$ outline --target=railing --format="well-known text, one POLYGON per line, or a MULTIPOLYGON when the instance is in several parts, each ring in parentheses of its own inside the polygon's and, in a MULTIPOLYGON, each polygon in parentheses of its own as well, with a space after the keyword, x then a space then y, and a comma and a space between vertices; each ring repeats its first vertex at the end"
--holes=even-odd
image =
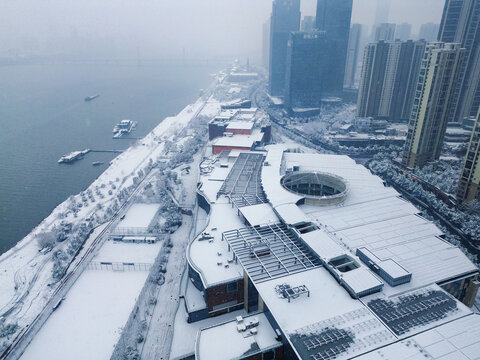
POLYGON ((138 263, 116 262, 93 262, 93 261, 88 264, 87 269, 92 270, 101 270, 124 271, 149 271, 153 264, 145 263, 138 263))

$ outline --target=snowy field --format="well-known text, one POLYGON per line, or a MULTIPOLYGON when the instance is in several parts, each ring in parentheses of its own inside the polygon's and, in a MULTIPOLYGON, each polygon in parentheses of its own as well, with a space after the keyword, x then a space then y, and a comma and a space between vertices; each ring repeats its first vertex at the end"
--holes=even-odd
POLYGON ((121 330, 128 318, 148 274, 142 271, 121 272, 88 270, 83 273, 60 306, 52 315, 36 336, 21 358, 23 360, 37 360, 41 359, 58 360, 102 360, 109 359, 114 347, 120 336, 121 330))
POLYGON ((162 242, 158 242, 154 244, 142 243, 137 244, 133 243, 126 243, 107 241, 102 247, 98 255, 92 260, 98 262, 120 262, 143 263, 153 264, 156 257, 162 245, 162 242))
POLYGON ((131 206, 127 212, 124 219, 118 224, 118 228, 128 228, 132 227, 139 228, 147 228, 150 224, 154 218, 160 206, 159 204, 142 204, 138 203, 131 206))

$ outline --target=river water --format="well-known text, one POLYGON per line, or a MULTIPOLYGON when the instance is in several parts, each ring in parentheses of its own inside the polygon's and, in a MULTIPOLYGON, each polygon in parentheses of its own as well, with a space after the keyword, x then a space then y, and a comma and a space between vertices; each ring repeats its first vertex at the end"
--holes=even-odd
POLYGON ((52 65, 21 65, 0 67, 0 254, 8 250, 27 234, 60 203, 70 196, 83 190, 106 169, 109 161, 116 155, 109 153, 90 153, 82 160, 70 165, 60 165, 56 162, 63 154, 86 148, 104 150, 126 149, 134 140, 112 139, 112 128, 119 120, 128 119, 138 121, 137 129, 132 133, 132 137, 141 137, 151 131, 164 117, 175 114, 198 97, 200 89, 208 87, 212 80, 210 74, 220 69, 211 65, 186 66, 176 65, 143 66, 133 65, 102 65, 56 64, 52 65), (100 93, 99 98, 89 102, 84 101, 85 96, 100 93), (92 161, 103 161, 104 165, 92 167, 92 161))

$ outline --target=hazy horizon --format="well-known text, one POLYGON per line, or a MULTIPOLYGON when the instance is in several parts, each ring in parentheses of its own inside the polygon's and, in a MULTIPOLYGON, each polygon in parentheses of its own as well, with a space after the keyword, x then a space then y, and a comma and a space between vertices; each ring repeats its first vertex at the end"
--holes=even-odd
MULTIPOLYGON (((20 0, 14 1, 0 0, 0 56, 64 53, 71 53, 96 56, 124 57, 131 58, 138 55, 143 58, 205 58, 250 56, 253 61, 259 61, 262 44, 262 25, 269 19, 272 0, 165 0, 161 2, 152 0, 132 1, 104 0, 100 1, 66 2, 62 0, 47 0, 41 3, 31 0, 20 0)), ((407 22, 413 24, 413 33, 417 33, 420 24, 430 22, 440 23, 444 0, 391 0, 389 21, 397 23, 407 22)), ((354 0, 352 22, 373 25, 377 0, 354 0)), ((302 0, 302 16, 315 15, 316 0, 302 0)))

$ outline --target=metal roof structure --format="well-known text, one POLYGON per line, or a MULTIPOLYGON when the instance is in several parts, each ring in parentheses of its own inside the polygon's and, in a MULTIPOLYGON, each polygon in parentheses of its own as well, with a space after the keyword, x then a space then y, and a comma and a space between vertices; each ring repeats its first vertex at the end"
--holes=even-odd
POLYGON ((253 153, 248 153, 244 152, 239 155, 235 163, 219 191, 217 195, 226 195, 234 203, 237 208, 265 203, 267 202, 261 183, 261 172, 265 156, 263 154, 253 153))
POLYGON ((252 280, 256 283, 315 268, 320 266, 320 261, 297 237, 295 233, 283 224, 280 223, 261 227, 249 227, 223 232, 222 239, 228 242, 229 250, 233 251, 235 259, 240 262, 252 280))

